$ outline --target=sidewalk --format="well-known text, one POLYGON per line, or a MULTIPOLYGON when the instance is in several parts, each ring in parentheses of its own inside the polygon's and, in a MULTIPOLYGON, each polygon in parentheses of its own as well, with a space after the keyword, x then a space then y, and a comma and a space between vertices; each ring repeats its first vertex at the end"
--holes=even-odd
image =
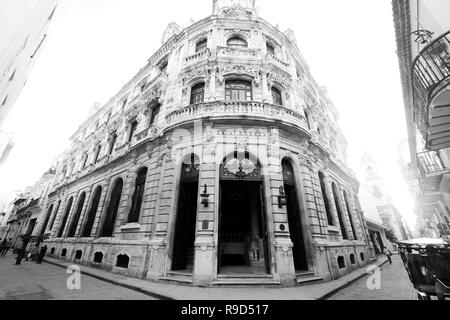
MULTIPOLYGON (((358 280, 367 275, 367 266, 357 270, 337 280, 329 282, 291 288, 263 288, 258 287, 244 288, 203 288, 170 284, 153 282, 144 280, 126 277, 105 271, 85 266, 80 266, 82 274, 88 275, 95 278, 151 296, 158 299, 169 300, 277 300, 324 300, 358 280)), ((66 269, 71 264, 57 259, 46 257, 43 261, 66 269)), ((385 258, 372 263, 380 267, 386 263, 385 258)))

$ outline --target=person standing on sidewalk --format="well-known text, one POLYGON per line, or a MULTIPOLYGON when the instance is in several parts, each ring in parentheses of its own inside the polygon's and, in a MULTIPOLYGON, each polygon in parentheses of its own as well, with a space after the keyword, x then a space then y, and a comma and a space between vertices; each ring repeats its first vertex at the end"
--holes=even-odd
POLYGON ((384 254, 385 254, 390 264, 392 264, 392 255, 391 251, 387 248, 384 249, 384 254))

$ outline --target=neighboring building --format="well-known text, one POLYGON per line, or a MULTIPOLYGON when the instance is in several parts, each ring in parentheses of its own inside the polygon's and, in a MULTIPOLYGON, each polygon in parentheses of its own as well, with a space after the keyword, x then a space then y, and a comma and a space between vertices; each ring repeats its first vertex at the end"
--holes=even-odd
POLYGON ((7 222, 6 237, 8 239, 12 239, 12 242, 15 248, 21 247, 20 235, 24 235, 39 236, 44 234, 48 221, 43 210, 47 206, 48 192, 52 189, 55 177, 55 172, 53 168, 43 175, 37 183, 31 187, 29 187, 20 195, 16 199, 13 203, 13 206, 7 222))
POLYGON ((346 141, 337 125, 338 115, 324 88, 317 85, 299 51, 292 31, 281 32, 256 15, 254 1, 215 0, 213 15, 183 29, 171 22, 164 34, 162 47, 148 60, 148 64, 105 105, 95 109, 71 139, 72 145, 62 158, 56 172, 56 179, 45 209, 45 221, 50 221, 45 231, 52 236, 46 243, 51 256, 93 266, 136 277, 201 285, 261 284, 290 286, 311 281, 336 279, 370 262, 370 242, 357 197, 359 186, 354 174, 346 165, 346 141))
POLYGON ((446 0, 392 0, 402 83, 412 163, 412 171, 418 182, 417 199, 419 206, 419 224, 421 236, 450 238, 450 91, 450 3, 446 0))
MULTIPOLYGON (((370 198, 369 196, 364 197, 364 200, 372 202, 371 196, 376 199, 377 217, 379 217, 387 231, 392 231, 399 241, 410 239, 410 232, 406 222, 392 201, 391 197, 387 193, 384 186, 384 182, 379 173, 377 164, 373 158, 369 154, 365 153, 362 157, 361 161, 362 169, 364 176, 361 189, 370 194, 370 198)), ((371 220, 378 221, 374 214, 371 216, 371 220)), ((361 198, 362 207, 364 208, 365 202, 361 198)))
POLYGON ((11 133, 7 133, 0 131, 0 166, 4 163, 9 155, 10 152, 14 145, 12 138, 13 135, 11 133))
POLYGON ((58 0, 43 0, 35 1, 25 0, 17 1, 5 0, 0 3, 0 28, 2 31, 2 36, 0 42, 0 129, 25 84, 33 66, 40 52, 45 39, 47 35, 46 33, 56 8, 58 0))

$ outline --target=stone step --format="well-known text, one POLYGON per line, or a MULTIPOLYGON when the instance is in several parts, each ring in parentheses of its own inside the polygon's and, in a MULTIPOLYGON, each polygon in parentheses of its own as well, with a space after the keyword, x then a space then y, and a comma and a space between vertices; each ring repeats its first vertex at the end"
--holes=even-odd
POLYGON ((191 278, 193 277, 193 273, 192 272, 174 271, 169 271, 165 274, 169 277, 184 277, 191 278))
POLYGON ((218 274, 218 279, 273 279, 273 276, 271 275, 264 275, 246 274, 220 274, 219 276, 218 274))
POLYGON ((241 279, 235 278, 237 279, 226 279, 228 280, 223 279, 213 282, 214 287, 215 286, 241 286, 245 287, 250 286, 280 286, 282 282, 267 279, 267 280, 259 278, 239 278, 241 279))
POLYGON ((314 272, 312 271, 297 271, 296 274, 296 278, 309 277, 314 276, 314 272))
POLYGON ((297 278, 297 284, 300 285, 305 285, 322 281, 325 279, 322 277, 318 277, 312 276, 314 277, 305 277, 297 278))
POLYGON ((161 277, 158 279, 165 282, 169 282, 181 284, 191 284, 193 283, 192 279, 183 278, 179 277, 174 277, 168 276, 170 277, 161 277))

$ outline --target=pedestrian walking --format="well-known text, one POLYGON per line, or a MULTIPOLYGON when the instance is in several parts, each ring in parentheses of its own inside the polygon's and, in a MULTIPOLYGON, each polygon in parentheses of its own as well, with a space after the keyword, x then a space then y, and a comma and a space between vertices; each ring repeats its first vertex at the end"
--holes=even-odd
POLYGON ((387 248, 384 249, 384 254, 385 254, 390 264, 392 264, 392 255, 391 251, 387 248))
POLYGON ((37 264, 41 264, 43 260, 43 258, 44 258, 48 248, 46 247, 48 246, 45 246, 40 250, 39 255, 37 260, 37 264))

